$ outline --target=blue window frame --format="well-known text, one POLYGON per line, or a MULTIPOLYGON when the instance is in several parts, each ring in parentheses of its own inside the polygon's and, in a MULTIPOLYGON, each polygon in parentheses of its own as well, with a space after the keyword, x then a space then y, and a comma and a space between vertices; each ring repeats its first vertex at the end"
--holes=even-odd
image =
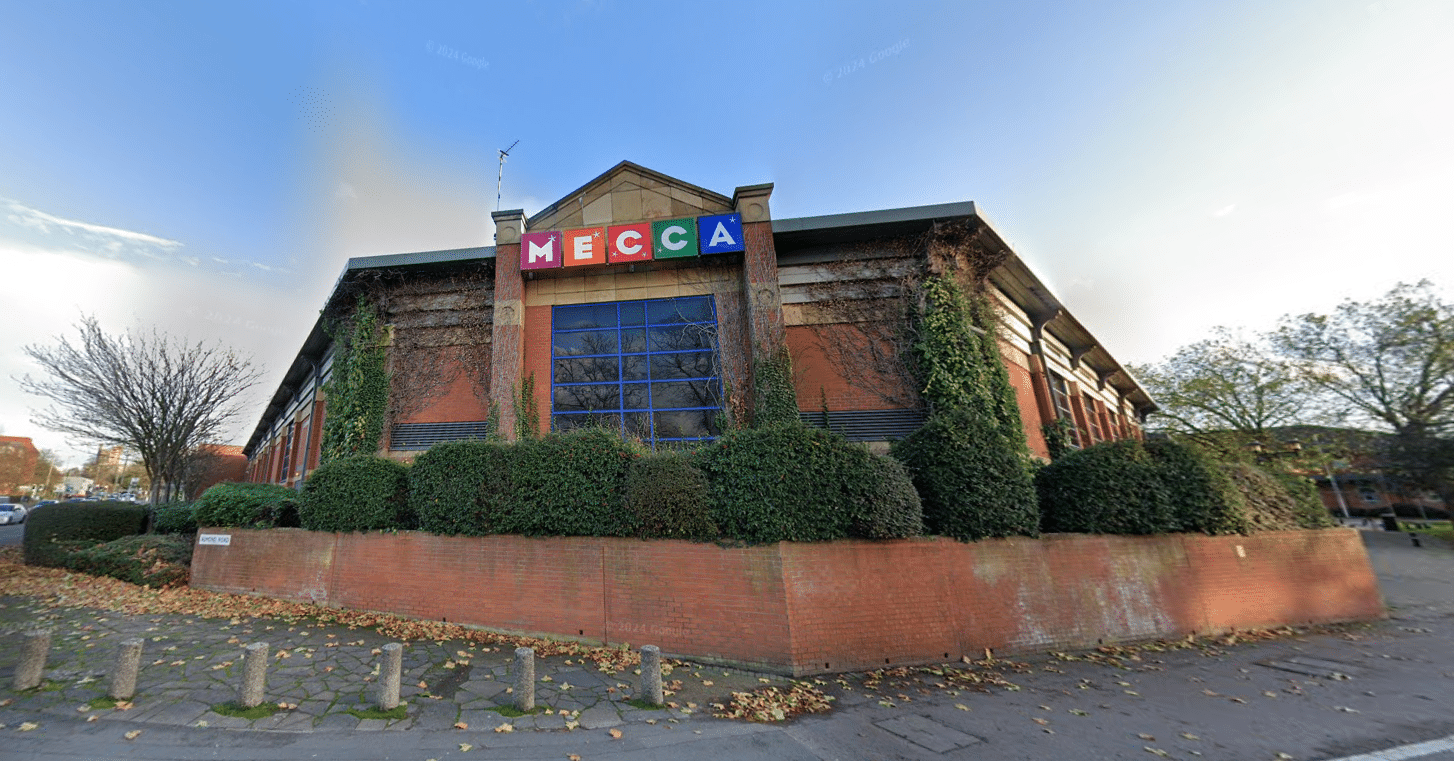
POLYGON ((653 444, 702 441, 718 436, 717 419, 722 397, 718 357, 717 328, 714 300, 709 295, 655 300, 555 306, 552 313, 552 429, 562 431, 586 425, 618 427, 623 433, 653 444))

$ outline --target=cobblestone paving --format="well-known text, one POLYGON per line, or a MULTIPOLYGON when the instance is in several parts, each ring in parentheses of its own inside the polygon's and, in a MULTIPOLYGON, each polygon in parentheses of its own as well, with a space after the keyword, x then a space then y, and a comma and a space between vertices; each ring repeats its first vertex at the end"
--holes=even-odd
POLYGON ((374 631, 343 626, 258 619, 210 619, 173 615, 136 616, 83 609, 48 609, 25 597, 0 598, 0 650, 0 725, 8 711, 37 712, 98 721, 299 731, 447 729, 464 722, 472 731, 509 725, 509 731, 601 729, 632 723, 678 725, 707 717, 710 703, 724 701, 732 692, 788 682, 783 678, 735 669, 672 661, 664 666, 668 708, 640 708, 629 703, 640 687, 639 671, 611 672, 584 658, 536 656, 536 714, 520 715, 513 709, 512 648, 451 641, 405 642, 400 693, 407 711, 404 719, 367 718, 373 708, 382 646, 392 641, 374 631), (243 648, 254 641, 270 645, 266 700, 287 707, 256 721, 217 714, 212 708, 236 700, 241 681, 243 648), (43 686, 20 694, 12 689, 21 632, 39 626, 53 630, 43 686), (132 637, 145 640, 135 698, 113 707, 106 694, 119 643, 132 637))

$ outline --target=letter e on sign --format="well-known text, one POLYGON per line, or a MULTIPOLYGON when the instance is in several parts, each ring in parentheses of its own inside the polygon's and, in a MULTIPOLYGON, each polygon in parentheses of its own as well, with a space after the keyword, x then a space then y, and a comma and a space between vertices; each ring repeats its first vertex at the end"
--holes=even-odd
POLYGON ((655 221, 651 224, 653 245, 653 256, 657 259, 692 257, 699 255, 696 219, 689 217, 676 219, 655 221))
POLYGON ((564 245, 564 267, 607 263, 607 242, 604 228, 589 228, 585 229, 567 231, 563 233, 564 245))
POLYGON ((649 222, 629 225, 609 227, 609 263, 617 263, 648 261, 652 259, 652 231, 649 222))

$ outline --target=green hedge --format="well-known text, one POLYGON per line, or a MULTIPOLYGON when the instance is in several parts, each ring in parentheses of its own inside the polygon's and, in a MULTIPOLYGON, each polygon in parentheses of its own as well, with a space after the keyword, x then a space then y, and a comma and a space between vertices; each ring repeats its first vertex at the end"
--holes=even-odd
POLYGON ((79 547, 139 534, 145 529, 146 510, 144 506, 120 502, 80 502, 49 505, 32 511, 27 518, 23 542, 24 561, 30 565, 66 567, 69 551, 79 547))
MULTIPOLYGON (((496 501, 487 494, 483 504, 485 519, 499 533, 548 536, 633 536, 639 531, 636 519, 624 506, 625 476, 632 462, 647 452, 642 445, 624 441, 618 432, 589 427, 561 433, 551 433, 538 440, 521 440, 511 445, 508 496, 496 501)), ((497 482, 481 487, 487 491, 501 487, 497 482)))
POLYGON ((152 534, 126 537, 72 551, 67 558, 67 568, 92 575, 105 576, 136 584, 157 587, 186 585, 189 577, 189 569, 193 547, 191 539, 185 536, 152 534))
POLYGON ((1148 442, 1144 445, 1157 467, 1170 512, 1172 531, 1203 533, 1211 535, 1247 533, 1252 530, 1244 499, 1220 462, 1205 450, 1190 444, 1173 440, 1148 442))
POLYGON ((312 531, 345 532, 417 528, 417 516, 411 509, 408 497, 408 467, 392 460, 364 455, 355 455, 326 463, 314 471, 306 483, 299 506, 299 514, 302 527, 312 531))
POLYGON ((478 536, 498 533, 500 518, 505 512, 511 494, 510 473, 514 447, 500 442, 482 441, 459 441, 435 445, 416 459, 409 469, 410 507, 418 515, 420 529, 437 534, 478 536))
POLYGON ((1038 471, 1035 481, 1040 500, 1042 530, 1048 532, 1121 534, 1139 535, 1175 532, 1180 528, 1158 463, 1137 439, 1103 443, 1067 453, 1038 471))
POLYGON ((915 535, 922 529, 922 508, 905 471, 868 452, 866 447, 846 441, 841 435, 795 422, 727 432, 712 445, 697 452, 694 459, 707 478, 712 517, 724 537, 754 543, 785 541, 822 541, 848 537, 885 538, 915 535))
POLYGON ((152 534, 193 534, 197 532, 198 527, 195 502, 183 502, 160 505, 153 509, 153 517, 152 534))
POLYGON ((1011 442, 1002 441, 1004 434, 994 419, 963 409, 950 409, 934 413, 919 430, 893 446, 893 455, 905 464, 923 501, 924 522, 927 531, 965 541, 1017 535, 1036 536, 1039 528, 1036 493, 1028 461, 1011 442))
POLYGON ((681 451, 664 451, 645 456, 633 462, 628 470, 625 483, 625 504, 636 519, 642 538, 662 538, 708 540, 717 538, 720 532, 712 519, 708 499, 708 483, 701 470, 694 465, 689 454, 681 451))
POLYGON ((1321 528, 1334 525, 1310 481, 1294 474, 1268 471, 1247 463, 1223 463, 1199 447, 1178 441, 1141 442, 1128 440, 1100 444, 1067 454, 1043 468, 1035 480, 1041 498, 1042 528, 1048 532, 1136 534, 1196 532, 1216 535, 1305 528, 1321 528))
POLYGON ((212 486, 195 502, 194 509, 197 526, 224 527, 265 528, 277 526, 298 526, 297 513, 298 493, 290 488, 274 484, 224 482, 212 486))

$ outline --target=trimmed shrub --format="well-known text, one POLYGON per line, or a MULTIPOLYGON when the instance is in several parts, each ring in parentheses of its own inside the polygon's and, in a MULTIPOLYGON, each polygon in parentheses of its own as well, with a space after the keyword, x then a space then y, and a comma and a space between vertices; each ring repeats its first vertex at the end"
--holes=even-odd
POLYGON ((1017 535, 1036 536, 1040 527, 1035 488, 1028 460, 1012 442, 1004 442, 997 420, 968 410, 952 409, 934 413, 919 430, 893 446, 893 455, 905 465, 923 502, 923 520, 927 531, 965 541, 1017 535))
POLYGON ((718 528, 712 520, 708 500, 708 484, 705 476, 692 462, 690 454, 680 451, 663 451, 636 459, 628 469, 625 482, 625 503, 637 522, 641 537, 706 540, 719 537, 718 528))
MULTIPOLYGON (((1039 470, 1035 479, 1041 510, 1041 529, 1046 532, 1065 532, 1139 535, 1175 532, 1180 526, 1173 509, 1160 465, 1138 440, 1124 440, 1102 443, 1066 454, 1039 470)), ((1183 483, 1181 492, 1190 491, 1183 483)))
MULTIPOLYGON (((482 505, 483 519, 499 533, 570 536, 631 536, 638 532, 637 520, 623 505, 626 475, 631 463, 647 451, 639 444, 627 444, 617 431, 588 427, 561 433, 552 433, 538 440, 521 440, 511 445, 508 495, 496 503, 487 492, 482 505)), ((497 482, 484 485, 482 493, 500 487, 497 482)))
POLYGON ((303 528, 314 531, 345 532, 417 528, 417 517, 410 508, 408 496, 408 467, 395 461, 377 457, 358 455, 331 461, 316 469, 306 482, 299 505, 299 516, 303 528))
POLYGON ((485 441, 460 441, 437 444, 420 456, 409 468, 409 502, 412 511, 418 515, 420 528, 436 534, 477 536, 498 533, 498 522, 511 495, 510 476, 513 447, 504 443, 485 441))
POLYGON ((81 547, 139 534, 145 529, 146 507, 120 502, 84 502, 80 503, 62 503, 46 506, 31 512, 27 519, 23 542, 24 561, 30 565, 66 567, 69 551, 81 547))
POLYGON ((1245 501, 1220 463, 1206 451, 1188 443, 1176 441, 1147 442, 1144 447, 1159 467, 1161 480, 1171 512, 1175 531, 1204 533, 1210 535, 1248 533, 1252 527, 1247 517, 1245 501))
POLYGON ((298 494, 295 490, 275 484, 223 482, 210 487, 194 504, 196 526, 262 528, 299 525, 296 519, 298 494))
POLYGON ((925 529, 922 503, 907 469, 898 460, 873 454, 864 447, 850 445, 848 467, 845 472, 844 484, 845 492, 852 507, 850 536, 867 539, 891 539, 922 535, 925 529), (862 478, 854 478, 855 473, 861 474, 862 478))
POLYGON ((1308 496, 1317 501, 1316 492, 1309 493, 1299 488, 1294 480, 1300 477, 1287 473, 1278 474, 1247 463, 1229 463, 1223 467, 1244 502, 1249 531, 1292 530, 1302 528, 1321 528, 1331 526, 1332 522, 1319 501, 1314 504, 1308 503, 1308 496), (1303 491, 1301 498, 1290 491, 1289 487, 1303 491))
POLYGON ((922 507, 905 472, 835 433, 794 422, 728 432, 712 445, 696 452, 694 460, 707 478, 713 520, 725 537, 755 543, 832 540, 847 537, 884 538, 914 535, 922 525, 922 507))
POLYGON ((92 546, 74 550, 67 557, 67 567, 78 572, 109 577, 135 584, 157 587, 185 585, 189 578, 189 569, 193 546, 190 538, 177 535, 157 535, 153 534, 124 537, 92 546))
POLYGON ((152 534, 196 534, 198 526, 194 501, 161 505, 153 509, 153 517, 152 534))

